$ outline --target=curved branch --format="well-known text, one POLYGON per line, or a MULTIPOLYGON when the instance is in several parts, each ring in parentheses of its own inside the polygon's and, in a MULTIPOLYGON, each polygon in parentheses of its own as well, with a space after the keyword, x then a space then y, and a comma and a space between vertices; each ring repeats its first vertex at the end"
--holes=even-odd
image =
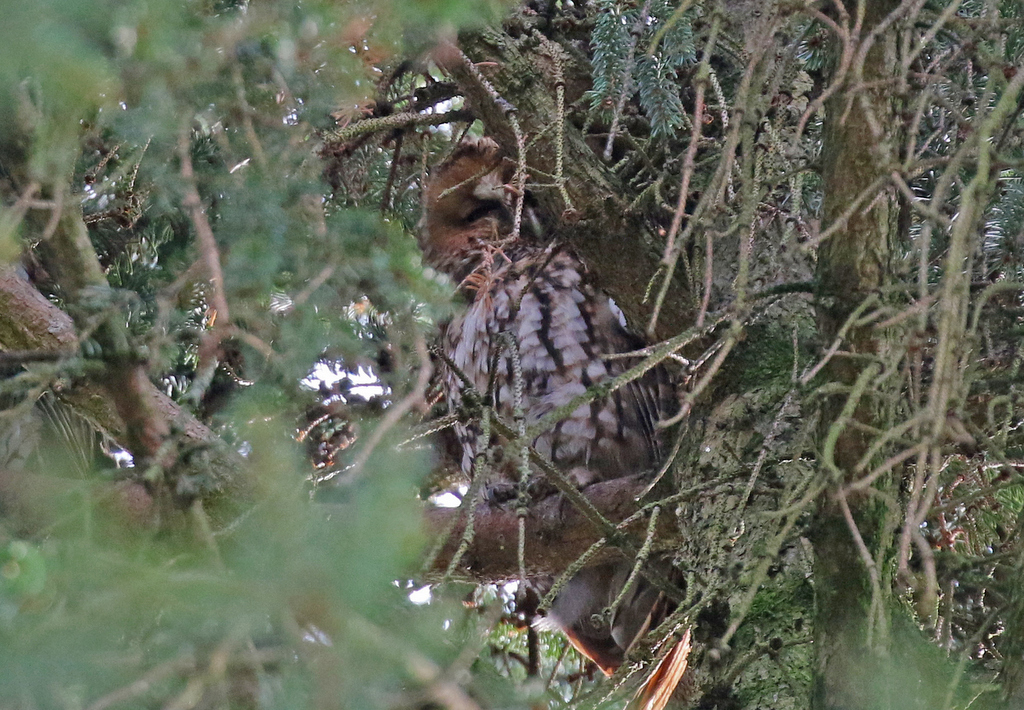
MULTIPOLYGON (((0 269, 0 350, 7 352, 30 352, 47 355, 45 359, 63 359, 77 355, 79 344, 73 321, 69 315, 45 298, 17 268, 0 269)), ((146 403, 146 407, 162 420, 170 423, 175 432, 188 444, 204 447, 210 451, 204 463, 225 488, 241 489, 238 473, 245 460, 229 447, 210 429, 158 389, 147 378, 138 383, 137 395, 146 403)), ((84 381, 78 382, 60 392, 60 397, 91 423, 118 442, 125 442, 129 436, 129 430, 108 388, 84 381)))

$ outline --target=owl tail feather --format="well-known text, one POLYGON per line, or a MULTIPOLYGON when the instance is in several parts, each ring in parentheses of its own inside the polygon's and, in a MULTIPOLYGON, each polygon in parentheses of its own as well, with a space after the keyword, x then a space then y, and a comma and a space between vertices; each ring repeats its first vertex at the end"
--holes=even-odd
POLYGON ((624 710, 663 710, 671 698, 687 667, 689 654, 691 649, 690 629, 687 629, 683 636, 663 658, 657 667, 624 710))
POLYGON ((606 676, 611 676, 622 662, 622 652, 610 638, 606 640, 587 639, 579 636, 572 627, 561 630, 576 650, 596 664, 606 676))

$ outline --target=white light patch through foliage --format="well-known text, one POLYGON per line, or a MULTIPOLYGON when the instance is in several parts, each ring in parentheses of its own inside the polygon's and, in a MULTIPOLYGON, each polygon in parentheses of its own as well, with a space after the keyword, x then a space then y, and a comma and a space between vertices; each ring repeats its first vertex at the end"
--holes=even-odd
POLYGON ((310 374, 301 383, 311 389, 330 388, 346 378, 352 383, 347 393, 367 400, 387 394, 389 389, 382 385, 379 377, 369 368, 360 365, 355 371, 343 369, 338 363, 320 361, 316 364, 310 374))
POLYGON ((134 459, 132 455, 129 451, 119 448, 111 448, 109 455, 115 462, 118 468, 130 468, 134 467, 134 459))
POLYGON ((467 485, 463 484, 458 487, 458 493, 450 491, 445 491, 431 495, 429 498, 429 502, 438 507, 443 508, 455 508, 461 506, 462 498, 468 489, 467 485))
POLYGON ((410 602, 418 606, 429 604, 432 600, 432 592, 430 586, 428 585, 414 590, 407 595, 410 602))

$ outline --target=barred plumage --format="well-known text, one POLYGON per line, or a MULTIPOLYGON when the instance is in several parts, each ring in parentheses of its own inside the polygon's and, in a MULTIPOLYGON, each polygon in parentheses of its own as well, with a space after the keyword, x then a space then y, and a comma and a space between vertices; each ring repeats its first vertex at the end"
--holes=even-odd
MULTIPOLYGON (((457 410, 464 399, 463 375, 479 394, 490 393, 490 402, 503 418, 512 419, 514 408, 513 346, 521 362, 522 410, 528 428, 586 391, 628 370, 638 359, 610 357, 642 348, 645 343, 627 330, 623 315, 612 300, 588 282, 585 265, 570 252, 523 235, 511 235, 514 190, 507 184, 512 174, 512 164, 502 160, 498 146, 488 138, 462 142, 425 185, 425 209, 418 236, 427 263, 455 278, 469 302, 467 310, 443 327, 440 343, 445 356, 460 372, 442 366, 445 393, 450 409, 457 410)), ((675 403, 666 373, 659 365, 621 388, 578 407, 540 433, 531 443, 581 485, 636 474, 657 465, 662 457, 658 423, 675 403)), ((567 583, 554 604, 547 621, 563 630, 575 646, 609 673, 621 663, 629 646, 675 606, 642 578, 608 624, 597 628, 591 621, 619 594, 632 566, 625 562, 587 568, 567 583)), ((462 472, 472 477, 475 458, 484 445, 478 425, 457 426, 462 472)), ((514 455, 496 462, 495 478, 512 481, 518 474, 514 455)), ((679 672, 686 662, 685 651, 671 653, 679 672)))
MULTIPOLYGON (((504 183, 507 173, 495 144, 485 139, 462 144, 448 161, 439 168, 427 187, 427 209, 419 237, 428 263, 460 280, 462 291, 471 299, 467 311, 444 326, 441 348, 481 394, 492 390, 492 403, 501 415, 511 418, 513 405, 512 356, 501 334, 511 333, 522 365, 524 413, 528 427, 593 386, 609 380, 637 363, 633 358, 606 358, 643 347, 643 342, 628 332, 622 314, 612 300, 587 282, 586 269, 577 257, 559 248, 506 237, 512 198, 504 183)), ((660 438, 656 423, 671 405, 671 392, 665 372, 659 367, 607 396, 582 405, 531 442, 582 485, 641 472, 654 466, 660 459, 660 438)), ((462 469, 469 475, 478 446, 478 431, 463 427, 457 432, 463 448, 462 469)), ((453 409, 462 402, 462 384, 456 372, 444 373, 447 400, 453 409)))

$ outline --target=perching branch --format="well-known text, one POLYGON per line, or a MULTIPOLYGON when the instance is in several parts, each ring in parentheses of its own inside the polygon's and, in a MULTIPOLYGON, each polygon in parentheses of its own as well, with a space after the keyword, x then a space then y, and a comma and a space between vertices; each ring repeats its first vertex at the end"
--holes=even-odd
MULTIPOLYGON (((555 494, 530 505, 525 522, 527 533, 527 573, 531 575, 558 575, 602 536, 597 528, 588 522, 584 514, 566 502, 563 496, 555 494)), ((519 574, 516 544, 519 520, 515 510, 481 502, 476 504, 474 519, 474 536, 462 558, 461 570, 477 581, 495 581, 514 578, 519 574)), ((633 515, 639 506, 635 499, 646 487, 647 480, 641 475, 592 484, 583 491, 592 505, 609 521, 617 523, 633 515)), ((432 537, 446 531, 452 518, 462 514, 459 508, 434 508, 426 510, 425 521, 428 533, 432 537)), ((451 532, 448 542, 434 560, 432 572, 440 574, 444 572, 461 539, 464 521, 460 521, 451 532)), ((669 516, 662 516, 656 537, 660 549, 671 549, 678 542, 679 530, 669 516)), ((638 540, 643 539, 647 525, 646 516, 637 516, 623 532, 638 540)), ((610 549, 608 555, 620 554, 610 549)))
MULTIPOLYGON (((78 357, 79 343, 74 323, 69 315, 48 300, 15 268, 0 269, 0 350, 10 353, 37 352, 55 360, 78 357)), ((244 460, 207 427, 159 390, 148 379, 139 383, 135 394, 145 402, 145 409, 171 424, 175 433, 186 445, 202 447, 208 452, 207 461, 213 475, 223 482, 225 488, 239 490, 242 486, 238 473, 244 460)), ((108 389, 88 381, 76 381, 60 391, 59 396, 77 412, 114 440, 123 443, 129 439, 129 428, 108 389)))

